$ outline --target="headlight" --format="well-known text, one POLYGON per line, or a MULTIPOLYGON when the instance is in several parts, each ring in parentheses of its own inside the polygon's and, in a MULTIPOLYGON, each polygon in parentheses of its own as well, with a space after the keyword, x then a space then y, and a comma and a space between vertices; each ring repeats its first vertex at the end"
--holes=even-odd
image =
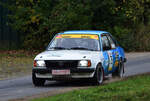
POLYGON ((78 66, 81 67, 90 67, 91 65, 91 61, 89 60, 83 60, 79 61, 79 62, 78 66))
POLYGON ((45 61, 41 60, 35 60, 34 63, 34 67, 45 67, 45 61))

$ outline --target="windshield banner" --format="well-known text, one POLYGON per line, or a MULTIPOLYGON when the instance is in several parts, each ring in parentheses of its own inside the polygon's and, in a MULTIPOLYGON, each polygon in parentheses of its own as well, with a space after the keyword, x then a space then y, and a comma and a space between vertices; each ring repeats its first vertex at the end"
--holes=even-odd
POLYGON ((99 40, 98 35, 86 34, 64 34, 56 36, 56 39, 63 38, 81 38, 94 39, 99 40))

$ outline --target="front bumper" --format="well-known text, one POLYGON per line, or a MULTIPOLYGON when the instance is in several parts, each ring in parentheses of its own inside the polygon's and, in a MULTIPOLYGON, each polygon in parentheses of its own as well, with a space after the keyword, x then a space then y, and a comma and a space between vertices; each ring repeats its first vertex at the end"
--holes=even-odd
POLYGON ((48 68, 39 68, 33 67, 32 72, 33 73, 35 74, 37 78, 53 79, 58 79, 73 78, 71 79, 78 78, 76 79, 83 78, 92 78, 94 76, 95 70, 94 68, 82 68, 84 69, 78 68, 71 68, 70 71, 70 75, 59 75, 55 76, 57 75, 52 75, 52 69, 48 68))

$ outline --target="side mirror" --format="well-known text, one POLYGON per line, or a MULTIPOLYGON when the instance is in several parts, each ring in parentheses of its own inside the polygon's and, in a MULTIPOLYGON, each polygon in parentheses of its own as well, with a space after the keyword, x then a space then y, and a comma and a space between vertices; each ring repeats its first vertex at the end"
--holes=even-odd
POLYGON ((114 49, 116 48, 115 44, 111 44, 111 48, 114 49))

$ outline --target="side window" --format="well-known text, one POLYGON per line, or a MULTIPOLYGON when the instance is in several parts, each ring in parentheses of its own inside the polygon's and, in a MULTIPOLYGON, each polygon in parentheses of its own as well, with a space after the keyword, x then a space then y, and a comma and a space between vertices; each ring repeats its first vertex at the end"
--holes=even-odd
POLYGON ((106 35, 102 35, 101 40, 102 38, 102 42, 103 50, 110 50, 111 48, 109 41, 106 35))
POLYGON ((116 47, 116 45, 113 39, 108 35, 107 36, 110 42, 111 48, 111 49, 115 49, 116 47))

